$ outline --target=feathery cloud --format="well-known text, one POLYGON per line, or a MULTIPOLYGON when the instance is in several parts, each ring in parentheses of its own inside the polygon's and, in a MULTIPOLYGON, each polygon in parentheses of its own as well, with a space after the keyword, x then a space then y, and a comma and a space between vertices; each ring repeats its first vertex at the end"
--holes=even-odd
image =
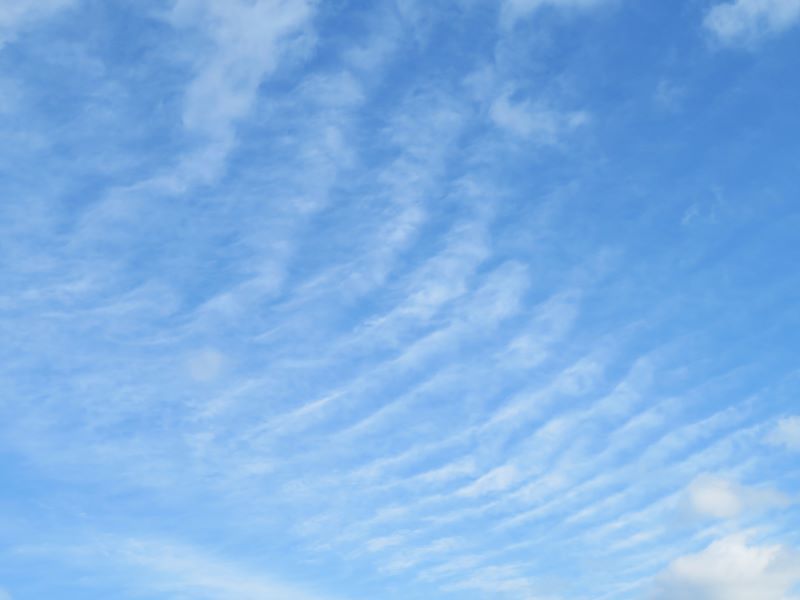
POLYGON ((800 417, 796 416, 791 416, 780 419, 768 436, 767 440, 774 445, 782 446, 790 450, 800 450, 800 417))
POLYGON ((781 33, 800 22, 800 0, 734 0, 713 6, 707 14, 705 20, 705 25, 714 35, 717 39, 726 44, 745 43, 752 43, 764 37, 781 33))
POLYGON ((14 40, 16 36, 33 26, 38 22, 48 18, 67 8, 75 5, 77 0, 12 0, 0 2, 0 50, 6 44, 14 40))

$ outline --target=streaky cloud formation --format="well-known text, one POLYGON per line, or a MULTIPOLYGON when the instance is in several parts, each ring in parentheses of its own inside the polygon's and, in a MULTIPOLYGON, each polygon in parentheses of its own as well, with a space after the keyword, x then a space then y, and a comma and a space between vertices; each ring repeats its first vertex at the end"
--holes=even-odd
POLYGON ((269 598, 285 600, 335 600, 332 596, 318 595, 299 586, 290 585, 265 577, 259 568, 246 569, 183 544, 178 544, 162 539, 121 538, 117 539, 97 538, 89 544, 63 547, 42 547, 25 549, 28 553, 46 556, 53 553, 69 556, 70 560, 78 564, 102 560, 107 569, 124 573, 136 580, 134 586, 136 593, 170 597, 188 597, 211 600, 220 600, 232 598, 247 600, 263 600, 269 598))
POLYGON ((473 0, 429 1, 201 0, 0 2, 0 363, 0 599, 464 600, 700 599, 790 600, 799 595, 800 497, 797 343, 798 242, 797 159, 800 152, 797 3, 785 1, 473 0))
POLYGON ((180 167, 181 175, 204 182, 218 174, 235 142, 237 125, 250 111, 263 78, 281 63, 282 55, 296 43, 312 14, 311 0, 260 0, 256 2, 237 0, 222 3, 209 0, 177 0, 168 16, 170 21, 175 26, 196 29, 209 38, 211 49, 194 59, 197 74, 187 87, 182 119, 185 128, 200 138, 201 147, 185 158, 180 167))

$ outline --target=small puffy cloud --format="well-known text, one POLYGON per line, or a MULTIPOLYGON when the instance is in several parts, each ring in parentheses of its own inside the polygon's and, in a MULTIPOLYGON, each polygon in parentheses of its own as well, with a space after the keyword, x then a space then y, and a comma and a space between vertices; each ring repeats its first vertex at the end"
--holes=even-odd
POLYGON ((493 122, 499 127, 520 138, 542 145, 557 145, 566 134, 585 124, 588 120, 587 114, 581 111, 569 112, 564 112, 553 109, 544 105, 527 101, 513 102, 510 95, 506 94, 498 98, 492 103, 489 114, 493 122))
POLYGON ((788 504, 788 499, 781 493, 770 488, 755 488, 743 486, 733 481, 719 477, 704 475, 694 480, 688 488, 687 493, 688 504, 692 512, 700 516, 722 519, 734 518, 745 512, 759 511, 788 504))
POLYGON ((768 436, 768 441, 775 445, 782 446, 790 450, 800 451, 800 416, 792 416, 780 420, 776 426, 768 436))
POLYGON ((780 33, 800 22, 800 0, 736 0, 714 6, 707 14, 705 20, 705 25, 717 39, 726 44, 750 43, 766 36, 780 33))
POLYGON ((800 583, 800 554, 784 545, 754 545, 749 543, 746 535, 737 534, 716 541, 700 553, 681 557, 674 561, 657 579, 651 600, 779 600, 791 600, 790 592, 800 583))
POLYGON ((704 476, 695 480, 689 487, 688 492, 689 503, 693 511, 700 515, 718 518, 731 518, 737 516, 743 510, 743 502, 739 490, 729 481, 723 479, 704 476))

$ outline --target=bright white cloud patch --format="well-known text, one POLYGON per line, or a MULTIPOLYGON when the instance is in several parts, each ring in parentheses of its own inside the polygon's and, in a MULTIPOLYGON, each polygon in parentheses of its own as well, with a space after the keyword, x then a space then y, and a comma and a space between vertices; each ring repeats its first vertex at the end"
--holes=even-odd
POLYGON ((777 424, 768 437, 768 441, 776 445, 782 446, 789 450, 800 451, 800 417, 796 416, 782 418, 777 424))
POLYGON ((682 557, 674 561, 658 581, 657 590, 651 597, 656 600, 790 600, 794 586, 800 583, 800 554, 784 545, 776 544, 757 545, 749 542, 745 535, 734 535, 714 542, 702 552, 682 557))
POLYGON ((775 490, 767 488, 755 488, 743 486, 733 481, 724 478, 707 476, 697 477, 688 488, 688 497, 691 508, 697 515, 715 518, 734 518, 745 512, 753 512, 788 504, 788 498, 775 490))
POLYGON ((751 42, 768 35, 780 33, 797 24, 800 19, 800 0, 736 0, 715 5, 708 13, 705 20, 706 27, 723 43, 751 42))
POLYGON ((742 511, 743 503, 740 492, 732 483, 727 480, 707 477, 696 479, 689 487, 689 497, 692 509, 700 515, 721 518, 728 518, 737 516, 742 511))

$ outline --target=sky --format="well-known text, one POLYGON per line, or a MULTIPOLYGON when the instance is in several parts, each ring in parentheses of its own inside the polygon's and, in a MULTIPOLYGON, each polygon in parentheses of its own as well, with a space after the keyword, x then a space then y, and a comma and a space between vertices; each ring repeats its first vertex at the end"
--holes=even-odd
POLYGON ((800 214, 800 0, 105 0, 0 0, 0 600, 485 600, 797 600, 800 596, 800 214))

